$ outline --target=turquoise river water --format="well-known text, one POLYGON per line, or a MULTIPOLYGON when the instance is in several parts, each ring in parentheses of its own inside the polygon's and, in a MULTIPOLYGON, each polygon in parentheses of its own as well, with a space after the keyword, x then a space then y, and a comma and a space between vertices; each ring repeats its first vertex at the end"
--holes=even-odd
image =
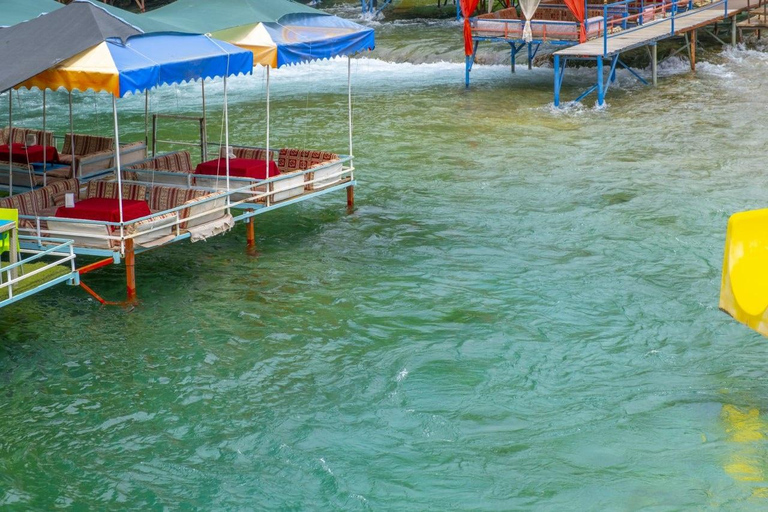
MULTIPOLYGON (((204 243, 184 243, 138 257, 138 308, 101 308, 81 290, 61 286, 0 311, 0 503, 12 510, 86 509, 187 510, 765 510, 768 506, 768 341, 717 310, 725 227, 731 212, 768 206, 766 134, 768 54, 751 48, 705 52, 695 77, 679 59, 664 64, 658 89, 642 87, 622 71, 604 109, 593 108, 594 97, 558 112, 551 107, 552 71, 544 66, 510 75, 503 48, 487 51, 470 90, 463 89, 460 28, 454 21, 378 23, 378 50, 353 62, 357 209, 348 216, 343 192, 264 215, 257 222, 258 257, 246 254, 244 226, 204 243)), ((330 61, 274 71, 272 143, 346 151, 346 61, 330 61)), ((232 140, 261 145, 264 137, 264 72, 231 80, 232 140)), ((110 132, 109 98, 76 94, 77 131, 110 132)), ((199 114, 198 85, 166 88, 152 96, 153 111, 199 114)), ((113 300, 125 293, 122 266, 89 274, 85 282, 113 300)), ((143 138, 142 98, 121 100, 124 139, 143 138)), ((13 108, 20 125, 40 125, 39 93, 22 91, 13 108)), ((60 134, 67 129, 65 94, 49 94, 51 122, 60 134)), ((217 141, 222 103, 220 82, 208 86, 213 139, 217 141)), ((570 71, 564 96, 573 97, 591 81, 591 70, 570 71)), ((165 125, 166 134, 193 137, 194 125, 165 125)))

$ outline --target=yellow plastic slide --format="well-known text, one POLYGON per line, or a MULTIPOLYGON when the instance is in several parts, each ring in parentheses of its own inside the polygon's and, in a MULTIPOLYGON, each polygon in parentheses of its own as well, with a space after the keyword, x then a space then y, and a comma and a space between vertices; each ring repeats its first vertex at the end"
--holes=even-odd
POLYGON ((768 209, 763 209, 736 213, 730 217, 727 229, 719 307, 735 319, 762 334, 768 337, 768 261, 768 209))

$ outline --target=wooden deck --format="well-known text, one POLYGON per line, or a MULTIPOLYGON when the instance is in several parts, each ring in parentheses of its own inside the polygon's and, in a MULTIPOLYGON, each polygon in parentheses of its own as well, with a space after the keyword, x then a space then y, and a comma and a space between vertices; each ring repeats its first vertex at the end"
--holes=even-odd
MULTIPOLYGON (((605 47, 603 38, 594 39, 581 44, 557 51, 554 55, 588 57, 609 56, 647 45, 660 40, 672 37, 672 18, 668 17, 648 24, 630 29, 608 37, 607 42, 607 52, 604 53, 605 47)), ((736 15, 765 3, 766 0, 729 0, 727 15, 723 3, 697 8, 674 17, 674 35, 679 35, 736 15)))

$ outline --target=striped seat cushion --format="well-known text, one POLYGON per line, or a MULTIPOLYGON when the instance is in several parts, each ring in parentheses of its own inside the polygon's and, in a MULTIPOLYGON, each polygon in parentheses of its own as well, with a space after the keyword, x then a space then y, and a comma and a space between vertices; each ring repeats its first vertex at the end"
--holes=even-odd
MULTIPOLYGON (((269 151, 271 158, 267 159, 267 152, 265 149, 257 148, 233 147, 234 158, 238 158, 256 160, 273 160, 276 152, 272 150, 269 151)), ((220 151, 220 158, 226 158, 226 149, 222 147, 220 151)))
POLYGON ((72 152, 72 143, 74 140, 74 154, 77 156, 82 156, 103 151, 113 150, 114 146, 114 139, 110 138, 90 135, 76 134, 72 135, 68 133, 65 137, 63 150, 61 156, 66 155, 71 159, 72 152))
MULTIPOLYGON (((88 183, 86 194, 86 198, 118 198, 118 183, 114 181, 109 181, 95 180, 88 183)), ((147 188, 145 185, 124 183, 122 186, 122 198, 126 200, 140 200, 145 201, 147 196, 147 188)))
POLYGON ((192 166, 190 153, 185 151, 178 152, 162 155, 149 160, 132 165, 127 168, 138 170, 148 170, 152 169, 170 172, 188 173, 192 173, 194 170, 192 166))
POLYGON ((65 179, 52 182, 44 188, 51 199, 50 203, 51 205, 55 204, 54 198, 66 193, 73 193, 77 199, 79 192, 79 181, 76 179, 65 179))
MULTIPOLYGON (((26 143, 28 134, 34 135, 36 139, 36 144, 50 146, 54 146, 54 137, 52 132, 19 127, 13 127, 13 143, 26 143)), ((0 131, 0 138, 3 144, 7 144, 10 131, 10 127, 6 127, 0 131)))
POLYGON ((17 209, 20 215, 38 215, 40 211, 49 207, 50 197, 42 188, 5 198, 0 199, 0 208, 8 208, 17 209))
POLYGON ((204 191, 177 187, 161 186, 154 186, 150 193, 149 206, 151 211, 155 212, 159 211, 163 211, 178 207, 190 200, 206 194, 208 192, 204 191))

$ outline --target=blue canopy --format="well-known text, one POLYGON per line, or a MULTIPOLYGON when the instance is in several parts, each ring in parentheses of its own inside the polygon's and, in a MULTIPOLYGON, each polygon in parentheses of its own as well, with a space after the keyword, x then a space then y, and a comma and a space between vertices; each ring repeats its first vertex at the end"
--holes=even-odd
POLYGON ((338 56, 354 55, 359 52, 372 50, 375 46, 374 30, 336 16, 326 16, 311 14, 294 14, 284 16, 277 22, 264 23, 265 28, 275 42, 277 49, 277 67, 320 59, 326 59, 338 56))
POLYGON ((374 29, 311 8, 290 0, 177 0, 172 3, 143 15, 193 33, 209 33, 214 37, 250 50, 254 53, 254 63, 276 67, 338 56, 350 55, 374 49, 374 29))
POLYGON ((110 39, 47 70, 24 82, 21 86, 57 89, 107 91, 119 97, 164 85, 197 80, 251 73, 253 68, 253 56, 251 52, 207 36, 188 34, 144 34, 131 37, 124 44, 118 39, 110 39))

